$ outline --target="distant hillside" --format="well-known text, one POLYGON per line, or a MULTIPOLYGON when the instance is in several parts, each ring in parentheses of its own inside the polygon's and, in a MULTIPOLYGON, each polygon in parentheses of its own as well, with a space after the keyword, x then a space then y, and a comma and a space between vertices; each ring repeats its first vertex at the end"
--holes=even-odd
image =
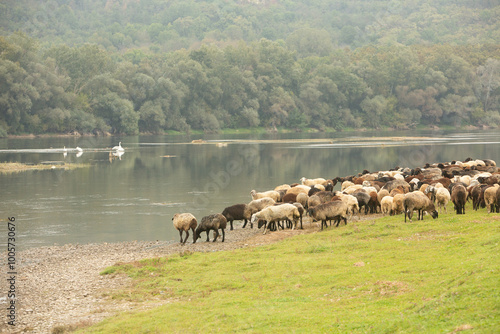
POLYGON ((326 55, 334 48, 347 46, 354 48, 370 44, 397 45, 432 44, 497 44, 500 40, 500 6, 498 1, 452 0, 427 1, 423 0, 404 1, 360 0, 341 1, 315 0, 306 1, 300 0, 244 0, 238 1, 216 0, 199 1, 187 0, 51 0, 8 0, 0 2, 0 34, 4 35, 20 30, 44 43, 78 45, 86 42, 98 44, 109 51, 124 51, 134 48, 148 49, 157 52, 197 47, 202 43, 230 44, 241 40, 249 42, 265 38, 271 40, 284 40, 290 48, 296 50, 299 56, 326 55))
POLYGON ((404 129, 422 126, 475 127, 500 126, 500 4, 496 1, 451 0, 429 1, 408 1, 244 0, 240 1, 218 0, 209 1, 177 0, 55 0, 49 1, 5 0, 0 3, 0 136, 23 133, 163 133, 170 130, 215 132, 229 128, 280 127, 300 131, 311 127, 319 130, 386 127, 404 129))

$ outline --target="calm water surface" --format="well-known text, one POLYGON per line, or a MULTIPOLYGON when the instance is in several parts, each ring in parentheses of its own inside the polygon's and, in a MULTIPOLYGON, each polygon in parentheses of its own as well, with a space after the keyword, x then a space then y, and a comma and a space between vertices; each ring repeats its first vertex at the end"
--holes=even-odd
MULTIPOLYGON (((204 136, 205 144, 190 144, 194 136, 145 136, 102 138, 64 138, 0 139, 0 162, 39 163, 43 161, 59 161, 87 163, 89 167, 68 171, 54 170, 26 172, 0 175, 0 218, 16 217, 17 249, 56 244, 113 242, 137 240, 178 240, 178 233, 172 226, 171 218, 175 212, 191 212, 200 220, 205 215, 221 211, 227 206, 238 203, 249 203, 251 189, 259 191, 269 190, 280 184, 298 182, 301 177, 322 177, 329 178, 354 174, 366 169, 372 171, 385 170, 398 166, 416 167, 431 162, 462 160, 468 157, 493 159, 500 162, 500 133, 496 131, 455 132, 428 131, 424 132, 373 132, 359 133, 204 136), (120 158, 109 156, 110 148, 118 144, 119 140, 126 151, 120 158), (78 146, 84 150, 79 158, 73 150, 78 146), (63 145, 68 149, 67 157, 63 157, 63 145)), ((0 237, 0 245, 5 246, 7 233, 3 222, 0 237)))

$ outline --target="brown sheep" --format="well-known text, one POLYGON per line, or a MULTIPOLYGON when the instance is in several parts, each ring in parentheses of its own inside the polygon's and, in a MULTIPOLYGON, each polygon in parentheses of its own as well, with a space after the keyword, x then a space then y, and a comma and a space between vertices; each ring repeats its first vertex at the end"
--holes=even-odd
POLYGON ((499 213, 500 211, 500 188, 498 188, 496 194, 496 212, 499 213))
POLYGON ((413 191, 415 192, 408 193, 404 195, 404 200, 405 222, 408 216, 410 222, 412 222, 413 210, 418 210, 418 215, 417 220, 423 220, 423 212, 425 211, 429 213, 434 219, 438 217, 438 213, 435 209, 435 207, 431 200, 423 193, 419 191, 413 191))
POLYGON ((495 209, 497 200, 496 195, 499 188, 499 184, 494 184, 496 185, 487 188, 484 193, 484 198, 488 213, 491 213, 496 211, 495 209))
POLYGON ((452 182, 452 180, 444 177, 439 179, 431 181, 430 184, 434 184, 439 182, 440 183, 446 188, 450 187, 449 186, 452 182))
POLYGON ((189 230, 191 229, 193 232, 193 243, 197 242, 196 241, 195 234, 195 229, 197 226, 197 221, 195 217, 190 213, 175 213, 172 219, 174 227, 179 231, 180 235, 180 243, 185 244, 189 236, 189 230), (182 239, 182 235, 185 230, 186 236, 184 240, 182 239))
MULTIPOLYGON (((390 196, 393 197, 398 194, 404 194, 404 190, 401 188, 394 188, 396 189, 392 189, 389 193, 390 196)), ((387 190, 385 189, 381 189, 381 191, 383 190, 387 190)))
POLYGON ((323 191, 321 191, 309 197, 307 204, 308 207, 310 208, 315 206, 321 204, 331 201, 332 197, 334 196, 333 192, 323 191))
POLYGON ((378 202, 381 203, 383 198, 386 196, 389 196, 389 192, 385 189, 381 189, 378 193, 377 196, 378 202))
POLYGON ((308 195, 304 193, 299 193, 296 198, 296 202, 300 203, 305 209, 307 206, 308 199, 308 195))
POLYGON ((370 199, 368 206, 370 213, 377 213, 379 208, 380 208, 380 203, 378 200, 377 196, 377 192, 373 191, 369 193, 370 199))
POLYGON ((467 191, 465 187, 461 184, 453 184, 449 186, 451 187, 453 185, 451 193, 451 199, 454 204, 455 208, 457 214, 465 214, 465 206, 467 199, 467 191))
POLYGON ((409 183, 403 180, 399 180, 395 179, 386 183, 382 189, 386 189, 390 192, 394 189, 402 186, 404 193, 406 193, 410 190, 410 186, 409 183))
POLYGON ((327 225, 325 221, 330 220, 330 221, 334 219, 337 220, 337 225, 338 227, 342 218, 347 225, 347 205, 342 201, 335 201, 317 205, 316 207, 308 209, 308 214, 315 220, 321 221, 321 231, 323 228, 323 224, 326 228, 327 225))
POLYGON ((296 202, 297 194, 289 193, 288 193, 283 196, 282 201, 284 203, 291 203, 296 202))
POLYGON ((404 194, 396 194, 393 198, 393 214, 400 214, 404 212, 404 194))

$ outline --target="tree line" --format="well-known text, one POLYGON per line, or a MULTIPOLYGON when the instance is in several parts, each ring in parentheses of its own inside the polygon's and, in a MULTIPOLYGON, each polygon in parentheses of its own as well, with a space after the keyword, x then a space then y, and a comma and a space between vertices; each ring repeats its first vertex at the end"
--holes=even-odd
POLYGON ((500 8, 497 0, 423 0, 401 1, 373 0, 289 0, 285 1, 263 0, 242 0, 238 1, 216 0, 195 1, 191 0, 143 0, 139 1, 123 0, 3 0, 0 4, 0 34, 5 35, 20 30, 48 44, 80 45, 87 42, 98 45, 109 52, 127 52, 131 50, 130 58, 138 51, 167 52, 213 42, 222 45, 236 41, 254 42, 264 38, 271 40, 284 40, 289 48, 295 50, 300 57, 311 55, 326 56, 335 48, 348 46, 352 49, 369 44, 396 44, 403 45, 426 44, 490 44, 499 42, 498 20, 500 8))
POLYGON ((138 54, 132 61, 127 55, 107 51, 94 44, 43 46, 41 42, 22 33, 18 32, 0 38, 0 135, 27 133, 64 133, 76 131, 80 133, 162 133, 169 130, 188 131, 192 129, 214 132, 227 128, 258 127, 281 127, 300 130, 309 127, 320 129, 372 128, 389 127, 403 129, 426 125, 448 126, 477 125, 500 126, 500 65, 498 45, 458 46, 445 45, 383 46, 368 45, 354 50, 335 48, 325 55, 300 56, 282 40, 274 41, 266 39, 247 43, 243 41, 226 46, 206 45, 190 50, 183 49, 170 52, 138 54))

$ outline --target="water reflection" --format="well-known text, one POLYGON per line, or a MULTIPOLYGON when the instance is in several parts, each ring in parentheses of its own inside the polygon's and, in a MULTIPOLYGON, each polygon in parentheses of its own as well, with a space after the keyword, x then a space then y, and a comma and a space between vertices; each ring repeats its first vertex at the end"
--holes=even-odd
POLYGON ((390 133, 390 137, 381 133, 341 134, 305 134, 226 136, 205 136, 205 144, 190 144, 194 137, 178 136, 142 136, 118 138, 68 138, 0 139, 0 161, 16 161, 30 163, 61 160, 61 151, 53 147, 83 147, 80 157, 69 150, 65 161, 71 163, 89 163, 91 167, 68 171, 60 170, 37 171, 0 175, 0 210, 4 216, 15 216, 19 225, 20 247, 72 243, 109 242, 131 240, 176 240, 177 236, 170 219, 175 212, 188 211, 198 217, 222 211, 228 205, 250 202, 250 190, 264 191, 284 183, 299 182, 301 177, 319 177, 330 178, 354 174, 366 169, 372 171, 385 170, 398 166, 421 166, 428 162, 462 160, 469 156, 500 161, 499 134, 493 131, 455 134, 437 133, 406 133, 390 133), (112 148, 115 141, 121 141, 127 153, 115 154, 112 148))

